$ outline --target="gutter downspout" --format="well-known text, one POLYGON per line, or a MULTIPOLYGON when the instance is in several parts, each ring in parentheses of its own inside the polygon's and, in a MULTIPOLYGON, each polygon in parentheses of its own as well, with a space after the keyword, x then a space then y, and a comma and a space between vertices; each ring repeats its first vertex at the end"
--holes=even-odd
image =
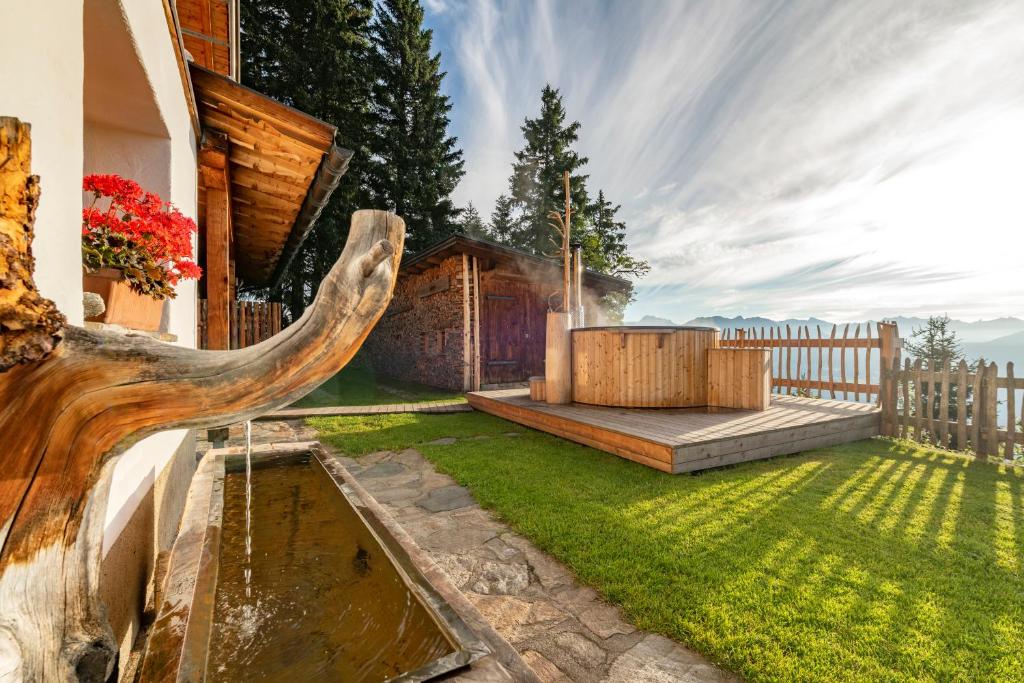
POLYGON ((322 160, 284 247, 279 258, 273 274, 268 284, 272 288, 276 288, 323 210, 347 169, 354 152, 333 144, 322 160))

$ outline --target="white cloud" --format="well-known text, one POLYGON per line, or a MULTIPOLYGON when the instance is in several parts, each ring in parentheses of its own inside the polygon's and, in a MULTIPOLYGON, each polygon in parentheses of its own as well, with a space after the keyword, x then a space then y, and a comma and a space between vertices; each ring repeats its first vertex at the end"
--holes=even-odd
POLYGON ((447 0, 425 0, 424 3, 426 10, 434 14, 444 14, 449 8, 447 0))
POLYGON ((992 0, 840 3, 722 1, 717 2, 499 3, 482 0, 463 5, 453 32, 454 54, 445 54, 449 70, 458 71, 465 87, 457 100, 468 169, 456 199, 473 201, 486 215, 507 182, 513 150, 521 146, 520 121, 538 110, 540 88, 547 81, 562 89, 570 116, 584 123, 579 150, 590 158, 591 186, 623 204, 631 246, 654 265, 633 312, 685 317, 699 313, 867 316, 873 313, 924 313, 942 311, 968 318, 1004 314, 1024 315, 1024 203, 1019 171, 1024 147, 1024 3, 992 0))

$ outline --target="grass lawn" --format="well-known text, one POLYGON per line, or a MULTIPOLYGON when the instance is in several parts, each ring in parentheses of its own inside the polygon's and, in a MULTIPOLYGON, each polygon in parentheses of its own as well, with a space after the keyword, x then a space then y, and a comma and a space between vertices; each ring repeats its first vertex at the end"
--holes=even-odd
POLYGON ((461 393, 388 378, 378 377, 369 366, 357 359, 330 378, 311 393, 294 403, 291 407, 322 407, 375 405, 437 400, 465 399, 461 393))
POLYGON ((636 625, 684 642, 751 680, 780 681, 1024 680, 1024 470, 974 464, 957 456, 902 442, 871 440, 693 475, 669 476, 610 455, 531 430, 516 438, 501 434, 522 429, 481 413, 452 415, 400 415, 316 420, 324 440, 354 455, 382 448, 417 447, 442 470, 470 489, 479 501, 622 607, 636 625), (449 446, 420 445, 442 436, 474 437, 449 446))

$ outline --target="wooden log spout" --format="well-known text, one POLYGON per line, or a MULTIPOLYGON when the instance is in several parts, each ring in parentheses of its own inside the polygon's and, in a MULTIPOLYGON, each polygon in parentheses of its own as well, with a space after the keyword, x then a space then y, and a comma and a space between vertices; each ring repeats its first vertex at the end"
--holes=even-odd
POLYGON ((65 327, 62 341, 45 359, 17 365, 0 375, 0 432, 3 436, 0 475, 0 681, 104 681, 110 673, 117 648, 97 597, 106 496, 113 464, 129 445, 154 432, 172 428, 206 428, 245 420, 293 402, 347 364, 384 311, 394 288, 404 237, 404 221, 384 211, 356 211, 344 252, 321 285, 313 304, 297 322, 263 343, 239 351, 200 351, 173 346, 144 337, 65 327))

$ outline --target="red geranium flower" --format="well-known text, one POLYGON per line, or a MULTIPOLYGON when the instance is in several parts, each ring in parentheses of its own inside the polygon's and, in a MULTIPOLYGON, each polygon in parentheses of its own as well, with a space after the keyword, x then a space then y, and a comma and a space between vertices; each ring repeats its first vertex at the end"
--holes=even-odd
POLYGON ((194 261, 192 254, 192 237, 197 231, 196 223, 154 193, 145 191, 134 181, 115 175, 87 175, 83 180, 83 189, 94 194, 92 205, 83 209, 83 261, 88 268, 112 267, 122 271, 125 279, 134 290, 160 299, 174 296, 173 286, 182 279, 199 279, 202 271, 194 261))

